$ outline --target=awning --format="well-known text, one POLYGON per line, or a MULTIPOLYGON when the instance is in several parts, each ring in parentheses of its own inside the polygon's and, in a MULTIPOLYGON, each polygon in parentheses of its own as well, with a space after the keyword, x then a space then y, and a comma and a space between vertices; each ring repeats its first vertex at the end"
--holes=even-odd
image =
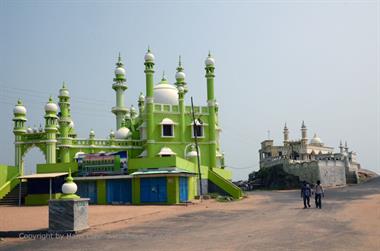
POLYGON ((91 180, 101 180, 118 179, 130 179, 133 177, 130 175, 113 175, 111 176, 95 176, 77 177, 73 177, 74 181, 91 180))
POLYGON ((151 168, 152 169, 146 169, 140 170, 129 175, 132 175, 130 176, 149 177, 168 176, 193 176, 196 174, 179 168, 159 168, 155 169, 151 168))
POLYGON ((69 173, 65 172, 60 172, 58 173, 43 173, 39 174, 25 175, 17 177, 20 179, 30 179, 47 178, 53 178, 66 175, 69 173))

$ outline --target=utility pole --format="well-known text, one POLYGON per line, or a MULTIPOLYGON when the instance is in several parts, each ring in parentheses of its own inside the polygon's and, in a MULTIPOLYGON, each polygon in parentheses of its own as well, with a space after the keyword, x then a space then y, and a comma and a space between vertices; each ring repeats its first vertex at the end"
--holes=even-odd
POLYGON ((197 128, 195 117, 193 102, 193 97, 191 97, 191 105, 193 121, 193 130, 195 142, 197 157, 198 172, 200 195, 200 200, 202 201, 203 192, 202 187, 202 181, 200 164, 199 151, 198 144, 197 128))

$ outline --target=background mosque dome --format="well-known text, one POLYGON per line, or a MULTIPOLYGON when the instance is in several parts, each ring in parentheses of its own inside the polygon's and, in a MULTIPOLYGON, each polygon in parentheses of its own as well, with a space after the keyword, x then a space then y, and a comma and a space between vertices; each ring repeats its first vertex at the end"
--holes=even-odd
POLYGON ((172 85, 164 78, 154 87, 154 103, 165 104, 177 105, 178 103, 178 91, 176 87, 172 85))
POLYGON ((118 139, 126 139, 129 135, 130 131, 129 129, 125 127, 122 127, 118 129, 115 134, 115 138, 118 139))
POLYGON ((314 133, 314 137, 310 140, 310 144, 317 145, 322 145, 323 143, 321 139, 315 134, 314 133))

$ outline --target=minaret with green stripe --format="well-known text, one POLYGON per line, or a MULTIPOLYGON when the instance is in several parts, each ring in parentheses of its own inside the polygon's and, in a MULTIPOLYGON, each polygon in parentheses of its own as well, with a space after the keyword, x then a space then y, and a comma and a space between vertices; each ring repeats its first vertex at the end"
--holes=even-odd
POLYGON ((205 76, 207 80, 207 99, 209 115, 209 167, 212 168, 216 167, 216 115, 215 108, 214 85, 214 80, 215 76, 214 71, 215 60, 212 57, 210 53, 209 54, 205 61, 205 66, 206 74, 205 76))
POLYGON ((15 136, 15 165, 19 170, 19 174, 22 175, 24 174, 23 151, 23 145, 21 145, 23 138, 23 136, 26 132, 26 128, 25 124, 27 120, 26 115, 27 111, 21 100, 19 99, 13 111, 14 113, 14 119, 13 117, 14 125, 13 132, 15 136))
POLYGON ((176 76, 175 74, 176 81, 175 85, 177 86, 178 92, 179 103, 180 119, 180 139, 183 144, 185 141, 185 132, 186 128, 185 121, 185 110, 184 97, 188 90, 187 85, 185 81, 185 76, 184 69, 182 66, 181 60, 181 56, 179 56, 179 63, 177 69, 176 76))
POLYGON ((57 119, 58 121, 57 113, 58 107, 53 101, 52 97, 50 97, 48 102, 45 106, 45 130, 47 138, 46 149, 46 163, 50 164, 55 163, 56 163, 56 142, 57 144, 56 135, 58 130, 57 127, 57 119))
POLYGON ((71 121, 70 108, 70 95, 65 83, 63 83, 63 85, 59 92, 59 105, 60 109, 59 128, 60 133, 59 140, 59 144, 58 146, 60 150, 60 159, 62 163, 67 163, 71 162, 70 155, 70 151, 69 151, 72 145, 72 139, 69 135, 70 125, 71 121))
POLYGON ((151 158, 155 156, 154 149, 154 115, 153 117, 154 101, 153 91, 154 85, 154 61, 155 57, 151 52, 149 48, 144 58, 145 62, 144 63, 145 67, 146 83, 146 116, 147 136, 147 140, 146 144, 147 154, 148 158, 151 158))
POLYGON ((125 107, 124 102, 124 92, 127 88, 126 81, 126 72, 123 66, 124 66, 121 59, 120 53, 119 52, 118 61, 116 64, 115 74, 114 83, 112 86, 116 93, 116 106, 112 108, 112 114, 113 112, 116 116, 116 130, 117 130, 122 127, 123 120, 129 109, 125 107))

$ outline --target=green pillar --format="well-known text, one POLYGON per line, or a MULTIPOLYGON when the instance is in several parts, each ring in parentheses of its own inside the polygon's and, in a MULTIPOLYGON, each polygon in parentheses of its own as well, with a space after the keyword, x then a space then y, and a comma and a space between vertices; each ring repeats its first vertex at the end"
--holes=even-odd
POLYGON ((26 132, 25 122, 27 121, 26 116, 27 109, 23 106, 21 99, 20 101, 19 99, 13 111, 14 113, 14 119, 13 117, 14 125, 13 132, 15 136, 15 165, 19 170, 20 175, 24 175, 24 166, 22 156, 23 158, 23 149, 22 142, 23 136, 26 132))
POLYGON ((116 117, 116 130, 117 130, 122 127, 123 120, 125 116, 128 111, 124 104, 125 103, 124 96, 124 92, 127 88, 126 81, 126 76, 125 78, 126 73, 122 63, 120 53, 119 54, 118 61, 116 64, 117 68, 115 70, 115 74, 114 83, 112 86, 116 93, 116 106, 112 108, 112 113, 114 113, 116 117))
POLYGON ((216 117, 215 108, 214 85, 214 80, 215 76, 214 71, 215 60, 211 57, 210 52, 209 54, 205 61, 205 66, 206 74, 205 76, 207 80, 207 98, 209 114, 209 159, 209 167, 212 168, 216 167, 216 117))
POLYGON ((179 66, 178 64, 176 75, 175 74, 176 81, 175 85, 177 86, 179 98, 179 102, 180 120, 180 139, 182 143, 185 143, 186 139, 185 134, 186 130, 185 111, 184 97, 188 90, 187 85, 185 81, 185 73, 183 72, 184 68, 182 66, 181 59, 181 55, 179 58, 179 66))
POLYGON ((61 114, 59 120, 59 128, 60 134, 59 139, 59 143, 58 147, 59 147, 60 158, 62 163, 67 163, 71 162, 70 155, 70 149, 72 145, 72 139, 69 135, 70 125, 71 121, 72 121, 70 113, 70 95, 65 83, 63 83, 63 85, 59 93, 59 105, 61 114))
POLYGON ((57 114, 58 108, 56 104, 53 101, 52 97, 50 97, 48 102, 45 106, 45 130, 47 138, 46 157, 46 163, 50 164, 51 163, 56 163, 56 142, 57 144, 56 136, 57 130, 58 132, 57 125, 57 121, 58 119, 57 114))
POLYGON ((146 144, 147 148, 147 156, 150 158, 154 157, 154 121, 153 110, 154 112, 154 105, 153 88, 154 82, 153 78, 154 74, 154 56, 151 52, 149 48, 144 58, 145 60, 144 66, 145 64, 146 85, 146 113, 147 135, 147 140, 146 144))

